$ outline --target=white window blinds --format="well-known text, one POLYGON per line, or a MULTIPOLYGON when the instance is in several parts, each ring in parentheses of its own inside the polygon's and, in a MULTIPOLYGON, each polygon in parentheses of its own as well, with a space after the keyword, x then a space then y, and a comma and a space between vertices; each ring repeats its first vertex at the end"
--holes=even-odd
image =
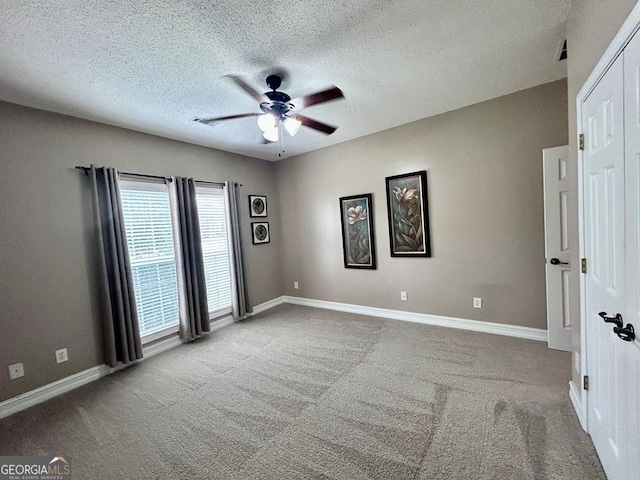
POLYGON ((222 188, 202 187, 197 187, 196 194, 200 225, 208 304, 209 313, 214 315, 230 308, 231 304, 231 290, 226 215, 224 195, 222 188))
POLYGON ((172 327, 177 332, 178 320, 178 299, 176 267, 168 187, 163 183, 155 183, 140 181, 120 180, 120 187, 126 234, 131 263, 135 297, 142 338, 172 327))

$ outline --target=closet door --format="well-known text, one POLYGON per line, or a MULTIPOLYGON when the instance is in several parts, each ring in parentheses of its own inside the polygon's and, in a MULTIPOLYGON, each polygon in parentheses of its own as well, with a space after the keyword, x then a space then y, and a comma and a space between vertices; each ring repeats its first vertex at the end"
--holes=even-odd
MULTIPOLYGON (((631 324, 638 330, 635 335, 640 335, 640 164, 640 35, 636 34, 624 50, 625 128, 625 198, 626 278, 626 297, 624 317, 625 325, 631 324)), ((640 341, 637 337, 634 341, 625 342, 624 363, 624 393, 620 407, 627 417, 625 447, 627 473, 626 478, 640 478, 640 341)))
POLYGON ((587 332, 587 355, 589 382, 588 401, 588 416, 589 430, 609 480, 625 479, 625 425, 628 419, 620 405, 620 398, 624 391, 625 374, 623 369, 626 344, 613 331, 617 316, 623 314, 625 299, 625 285, 624 166, 623 56, 619 56, 582 105, 582 126, 585 137, 585 149, 583 153, 583 173, 585 250, 588 266, 586 277, 586 308, 584 315, 587 332))
POLYGON ((585 149, 583 157, 583 176, 585 236, 585 247, 588 264, 586 279, 586 312, 588 369, 590 388, 588 392, 589 430, 609 480, 637 479, 640 471, 640 339, 635 338, 635 327, 640 327, 640 36, 636 34, 582 105, 582 124, 585 137, 585 149))

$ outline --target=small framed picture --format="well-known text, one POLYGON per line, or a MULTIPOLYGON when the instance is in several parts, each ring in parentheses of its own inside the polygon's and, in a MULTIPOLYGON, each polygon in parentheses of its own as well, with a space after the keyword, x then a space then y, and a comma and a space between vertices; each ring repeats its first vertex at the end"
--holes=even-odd
POLYGON ((249 201, 250 217, 267 217, 267 197, 262 195, 249 195, 249 201))
POLYGON ((269 222, 254 222, 251 224, 252 228, 252 244, 259 244, 270 243, 269 222))

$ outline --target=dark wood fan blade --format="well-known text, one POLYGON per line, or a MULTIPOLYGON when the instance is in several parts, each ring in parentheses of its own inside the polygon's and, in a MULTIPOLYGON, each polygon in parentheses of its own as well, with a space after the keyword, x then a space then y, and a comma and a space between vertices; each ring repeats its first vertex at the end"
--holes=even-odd
POLYGON ((245 113, 243 114, 239 114, 227 116, 206 118, 194 117, 192 121, 204 124, 208 124, 215 123, 221 121, 236 119, 241 118, 253 117, 261 115, 260 113, 245 113))
POLYGON ((336 131, 338 127, 334 127, 329 125, 299 114, 291 116, 301 122, 305 126, 314 129, 323 133, 329 135, 336 131))
POLYGON ((233 75, 224 76, 232 81, 255 100, 259 103, 264 103, 270 101, 268 97, 260 93, 244 81, 241 77, 233 75))
POLYGON ((300 110, 316 104, 322 103, 342 98, 344 98, 344 94, 339 88, 335 86, 326 90, 302 97, 296 98, 290 101, 294 106, 296 110, 300 110))

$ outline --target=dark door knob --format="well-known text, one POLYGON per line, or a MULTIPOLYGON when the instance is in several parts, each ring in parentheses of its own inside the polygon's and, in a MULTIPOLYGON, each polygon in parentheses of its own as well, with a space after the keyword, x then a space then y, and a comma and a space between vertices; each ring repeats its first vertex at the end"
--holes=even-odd
POLYGON ((550 259, 550 263, 553 265, 569 265, 569 263, 567 262, 563 262, 559 260, 560 259, 554 257, 550 259))
POLYGON ((625 328, 619 327, 614 327, 613 332, 621 339, 625 341, 633 341, 635 338, 634 328, 633 328, 632 324, 627 324, 625 328))
POLYGON ((623 319, 622 315, 618 313, 615 317, 608 317, 606 313, 607 312, 599 312, 598 315, 607 323, 614 323, 618 329, 623 327, 623 319))

